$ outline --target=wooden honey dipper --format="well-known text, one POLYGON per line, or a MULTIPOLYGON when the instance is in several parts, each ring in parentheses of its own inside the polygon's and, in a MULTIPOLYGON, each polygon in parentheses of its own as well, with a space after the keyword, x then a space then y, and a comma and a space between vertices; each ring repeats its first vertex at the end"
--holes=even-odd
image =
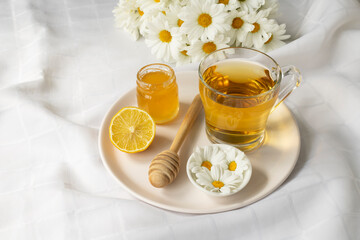
POLYGON ((198 93, 195 97, 187 112, 181 125, 175 137, 169 150, 162 151, 162 152, 155 156, 150 165, 148 173, 150 183, 155 187, 161 188, 171 183, 176 177, 179 171, 180 167, 180 161, 179 157, 177 153, 181 146, 186 136, 189 131, 202 108, 201 98, 198 93))

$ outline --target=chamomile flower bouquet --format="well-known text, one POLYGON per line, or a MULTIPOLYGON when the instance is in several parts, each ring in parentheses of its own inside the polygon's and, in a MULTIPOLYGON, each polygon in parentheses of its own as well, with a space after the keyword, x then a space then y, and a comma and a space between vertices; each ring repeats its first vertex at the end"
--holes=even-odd
POLYGON ((218 49, 233 46, 240 46, 257 49, 266 52, 286 44, 282 41, 291 37, 285 34, 285 24, 278 24, 274 17, 278 9, 278 0, 120 0, 114 12, 116 26, 123 29, 131 35, 135 41, 144 36, 146 45, 151 48, 151 52, 158 58, 169 63, 183 64, 200 61, 206 55, 218 49))

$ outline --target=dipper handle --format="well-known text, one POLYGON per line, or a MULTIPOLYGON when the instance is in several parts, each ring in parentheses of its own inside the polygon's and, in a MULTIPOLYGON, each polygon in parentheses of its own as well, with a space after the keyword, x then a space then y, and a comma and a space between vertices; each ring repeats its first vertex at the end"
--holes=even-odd
POLYGON ((192 126, 202 108, 202 104, 201 99, 199 94, 197 94, 191 104, 178 131, 174 139, 170 148, 170 150, 176 153, 177 153, 181 146, 188 132, 192 126))

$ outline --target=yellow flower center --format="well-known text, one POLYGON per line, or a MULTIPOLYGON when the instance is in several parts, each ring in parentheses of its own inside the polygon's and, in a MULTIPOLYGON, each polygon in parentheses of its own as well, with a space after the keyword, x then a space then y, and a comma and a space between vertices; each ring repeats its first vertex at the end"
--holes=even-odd
POLYGON ((178 19, 177 24, 180 28, 181 26, 181 25, 185 22, 180 19, 178 19))
POLYGON ((161 12, 165 15, 166 15, 166 12, 164 11, 161 12))
POLYGON ((272 41, 273 37, 273 35, 269 36, 271 37, 263 44, 267 44, 272 41))
POLYGON ((212 42, 208 42, 204 44, 202 48, 203 51, 208 54, 216 50, 217 49, 216 44, 215 44, 212 42))
POLYGON ((205 28, 206 27, 207 27, 212 24, 212 18, 209 14, 205 13, 201 13, 203 14, 199 15, 198 20, 199 25, 205 28))
POLYGON ((225 5, 228 5, 229 1, 230 0, 219 0, 219 5, 221 3, 225 5))
POLYGON ((160 31, 159 35, 159 39, 163 42, 167 42, 165 43, 171 42, 172 38, 172 36, 169 31, 165 30, 161 30, 163 31, 160 31))
MULTIPOLYGON (((206 167, 210 172, 212 165, 209 161, 203 161, 201 165, 202 167, 206 167)), ((186 51, 185 49, 184 51, 186 51)))
POLYGON ((260 29, 260 25, 259 24, 255 22, 254 25, 253 23, 254 28, 251 32, 251 33, 255 33, 259 31, 260 29))
POLYGON ((237 167, 237 165, 235 161, 234 161, 230 162, 230 164, 228 166, 228 170, 233 171, 235 171, 237 167))
POLYGON ((241 28, 244 22, 241 18, 237 17, 235 18, 234 18, 232 22, 232 26, 234 29, 238 29, 241 28))
POLYGON ((141 11, 139 7, 137 9, 140 16, 141 16, 145 13, 142 11, 141 11))
POLYGON ((154 0, 154 2, 159 3, 161 1, 159 0, 154 0))
POLYGON ((224 183, 220 181, 213 181, 212 184, 215 188, 222 188, 224 185, 224 183))
MULTIPOLYGON (((186 56, 188 56, 187 51, 188 50, 184 50, 180 52, 182 54, 186 56)), ((203 163, 204 165, 204 162, 203 163)), ((210 164, 211 164, 211 163, 210 162, 210 164)), ((202 166, 203 166, 203 165, 202 164, 202 166)))

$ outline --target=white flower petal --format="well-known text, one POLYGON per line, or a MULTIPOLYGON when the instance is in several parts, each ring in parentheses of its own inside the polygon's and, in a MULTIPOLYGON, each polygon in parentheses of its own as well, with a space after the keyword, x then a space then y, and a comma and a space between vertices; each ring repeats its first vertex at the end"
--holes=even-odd
POLYGON ((229 194, 231 192, 230 187, 226 186, 225 186, 221 188, 220 187, 220 192, 224 193, 225 194, 229 194))
POLYGON ((197 166, 193 167, 190 167, 191 171, 191 172, 195 173, 199 173, 203 171, 203 167, 197 166))

